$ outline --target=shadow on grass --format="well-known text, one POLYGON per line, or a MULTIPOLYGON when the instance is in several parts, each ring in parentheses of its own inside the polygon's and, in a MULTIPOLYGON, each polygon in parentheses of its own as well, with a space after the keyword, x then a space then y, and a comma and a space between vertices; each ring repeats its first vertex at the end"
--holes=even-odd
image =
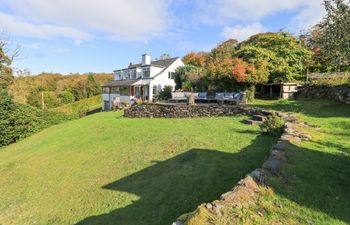
POLYGON ((214 150, 202 149, 192 149, 184 153, 167 160, 155 164, 143 170, 104 186, 102 188, 110 190, 120 191, 135 194, 141 198, 124 208, 119 208, 114 210, 109 213, 96 216, 92 216, 83 220, 78 224, 99 224, 134 225, 143 224, 158 225, 171 224, 176 218, 182 214, 195 210, 199 204, 212 201, 218 198, 223 193, 231 189, 237 182, 254 169, 261 166, 268 155, 272 145, 276 140, 264 135, 260 135, 248 146, 237 153, 227 153, 214 150))
MULTIPOLYGON (((287 180, 276 180, 271 185, 275 192, 301 205, 324 213, 330 216, 346 223, 350 223, 350 194, 349 190, 350 184, 350 156, 346 154, 334 154, 326 153, 307 148, 292 145, 289 152, 287 151, 288 164, 285 165, 284 172, 287 176, 287 180)), ((316 220, 316 218, 311 218, 316 220)))
POLYGON ((329 117, 350 117, 350 105, 345 105, 345 104, 327 100, 321 100, 301 99, 296 100, 289 100, 291 101, 283 100, 279 100, 272 103, 268 105, 264 104, 252 104, 251 106, 257 107, 270 110, 281 111, 287 112, 302 113, 306 115, 322 118, 329 117))
MULTIPOLYGON (((130 225, 146 224, 157 225, 170 224, 181 214, 193 211, 198 205, 218 198, 223 193, 231 189, 237 182, 254 169, 260 167, 268 155, 272 144, 276 141, 267 136, 259 135, 251 144, 238 153, 227 153, 214 150, 202 149, 192 149, 184 153, 146 168, 129 176, 101 187, 108 190, 120 191, 138 195, 140 199, 125 207, 116 209, 106 214, 88 217, 77 224, 101 224, 130 225)), ((350 224, 350 194, 349 190, 350 184, 350 156, 345 154, 331 154, 291 145, 291 149, 287 153, 288 163, 283 170, 286 175, 286 180, 275 180, 270 184, 276 193, 307 208, 316 210, 350 224)))

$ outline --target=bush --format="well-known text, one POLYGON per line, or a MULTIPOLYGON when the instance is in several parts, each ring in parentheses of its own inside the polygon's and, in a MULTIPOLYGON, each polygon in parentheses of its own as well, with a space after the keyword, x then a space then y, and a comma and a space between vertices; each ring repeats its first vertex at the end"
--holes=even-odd
POLYGON ((255 100, 255 86, 250 86, 252 87, 247 88, 245 92, 246 93, 246 97, 247 101, 252 102, 255 100))
POLYGON ((73 118, 60 113, 44 112, 35 107, 28 105, 15 103, 10 95, 8 94, 6 90, 1 90, 0 93, 0 147, 14 143, 23 138, 30 136, 30 135, 50 126, 54 125, 73 118))
POLYGON ((85 104, 80 106, 79 107, 77 111, 78 115, 80 118, 86 116, 86 115, 89 110, 89 106, 85 104))
POLYGON ((72 103, 75 101, 75 97, 74 96, 71 92, 67 91, 64 91, 60 93, 59 92, 58 97, 59 99, 61 104, 65 104, 72 103))
POLYGON ((279 136, 283 133, 284 125, 284 121, 282 118, 275 114, 273 114, 267 118, 260 126, 262 132, 273 136, 279 136))
POLYGON ((171 92, 172 94, 172 87, 170 86, 165 86, 162 91, 159 92, 159 99, 162 100, 166 100, 172 97, 171 92))

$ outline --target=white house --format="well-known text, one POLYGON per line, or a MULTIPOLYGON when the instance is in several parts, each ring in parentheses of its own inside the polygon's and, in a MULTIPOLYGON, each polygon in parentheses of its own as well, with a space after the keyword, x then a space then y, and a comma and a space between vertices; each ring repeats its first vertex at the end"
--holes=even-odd
POLYGON ((103 93, 102 97, 103 105, 103 111, 112 109, 114 98, 119 97, 121 102, 130 103, 136 99, 148 100, 152 100, 154 96, 166 86, 171 86, 175 89, 174 73, 177 68, 185 65, 179 57, 152 61, 150 55, 144 54, 142 57, 142 62, 138 64, 130 64, 127 68, 114 71, 115 75, 114 80, 108 83, 103 85, 103 93))

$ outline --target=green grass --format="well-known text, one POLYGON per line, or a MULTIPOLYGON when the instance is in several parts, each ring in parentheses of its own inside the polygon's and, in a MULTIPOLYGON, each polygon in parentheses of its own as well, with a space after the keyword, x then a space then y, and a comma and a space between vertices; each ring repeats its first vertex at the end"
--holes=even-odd
POLYGON ((266 101, 258 100, 253 105, 261 108, 296 113, 298 118, 311 124, 314 128, 305 128, 305 131, 311 134, 313 140, 300 143, 292 143, 286 152, 287 162, 283 167, 280 175, 269 180, 269 188, 262 188, 262 192, 256 204, 246 207, 239 208, 231 206, 221 208, 221 215, 208 213, 200 208, 187 224, 216 225, 241 224, 338 224, 350 224, 350 106, 330 101, 314 100, 305 100, 289 101, 285 100, 273 101, 266 101))
POLYGON ((288 163, 283 169, 284 175, 283 179, 275 179, 270 183, 275 193, 269 197, 265 197, 261 199, 262 208, 266 211, 265 222, 281 221, 285 223, 304 224, 350 224, 350 193, 349 189, 350 185, 350 106, 334 102, 321 100, 315 101, 306 100, 290 101, 281 100, 279 101, 257 101, 255 105, 263 108, 297 113, 301 119, 317 127, 305 130, 312 135, 312 140, 291 146, 287 154, 288 163))
POLYGON ((0 224, 111 224, 132 225, 143 224, 160 225, 169 224, 181 214, 194 210, 198 204, 216 199, 223 193, 227 191, 245 175, 261 165, 268 155, 271 147, 276 140, 264 135, 260 135, 258 127, 245 125, 240 122, 244 117, 190 119, 131 119, 123 118, 120 113, 108 112, 97 114, 51 127, 20 142, 0 150, 0 224))
POLYGON ((56 108, 50 109, 52 111, 58 112, 62 112, 69 115, 75 115, 79 114, 79 110, 83 107, 88 109, 91 110, 98 108, 102 106, 102 97, 101 95, 97 95, 86 99, 82 99, 82 100, 67 104, 64 105, 56 108))

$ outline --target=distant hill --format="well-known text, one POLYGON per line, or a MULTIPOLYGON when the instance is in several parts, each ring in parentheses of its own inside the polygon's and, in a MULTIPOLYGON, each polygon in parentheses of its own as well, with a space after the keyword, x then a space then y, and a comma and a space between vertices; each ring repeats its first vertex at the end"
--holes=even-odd
POLYGON ((20 103, 27 103, 33 106, 40 108, 42 107, 42 99, 44 96, 44 108, 53 108, 84 99, 92 96, 101 94, 101 85, 108 82, 113 79, 113 73, 99 73, 77 74, 71 74, 65 75, 54 73, 43 73, 35 76, 30 76, 16 77, 13 83, 9 87, 9 93, 14 96, 14 101, 20 103))

